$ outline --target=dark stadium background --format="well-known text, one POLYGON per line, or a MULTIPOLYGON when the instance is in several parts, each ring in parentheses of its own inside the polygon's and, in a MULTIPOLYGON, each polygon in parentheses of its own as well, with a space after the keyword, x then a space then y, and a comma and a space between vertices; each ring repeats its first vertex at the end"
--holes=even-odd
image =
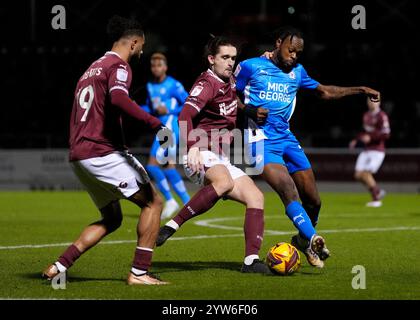
MULTIPOLYGON (((76 81, 91 62, 99 57, 110 48, 105 32, 106 22, 114 14, 135 17, 141 21, 146 32, 146 46, 140 64, 132 66, 135 74, 131 94, 140 103, 144 98, 144 84, 150 76, 148 59, 153 51, 158 50, 167 54, 169 61, 169 73, 181 81, 188 91, 199 73, 204 70, 202 52, 209 34, 234 34, 242 44, 239 60, 261 54, 264 50, 271 49, 273 43, 272 32, 281 25, 290 24, 299 28, 306 34, 305 51, 301 59, 309 74, 322 83, 346 86, 365 85, 380 90, 383 95, 383 109, 389 113, 393 132, 388 147, 420 147, 420 102, 418 84, 418 64, 419 50, 417 45, 419 26, 415 1, 316 1, 312 0, 206 1, 145 0, 117 1, 60 1, 19 0, 0 4, 1 41, 0 45, 1 91, 0 126, 0 148, 67 148, 68 123, 76 81), (51 9, 55 4, 64 5, 67 13, 67 30, 53 30, 51 26, 51 9), (358 4, 364 5, 367 13, 367 30, 355 30, 351 28, 352 7, 358 4)), ((307 93, 299 93, 298 106, 292 120, 292 128, 305 147, 346 147, 348 142, 361 127, 361 117, 366 108, 364 97, 349 97, 338 101, 324 102, 307 93)), ((141 147, 149 136, 144 127, 129 120, 126 128, 130 147, 141 147)))

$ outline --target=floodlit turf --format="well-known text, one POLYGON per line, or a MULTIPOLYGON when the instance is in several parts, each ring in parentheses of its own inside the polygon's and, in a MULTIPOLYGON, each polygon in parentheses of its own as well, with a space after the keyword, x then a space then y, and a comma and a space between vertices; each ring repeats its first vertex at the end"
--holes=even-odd
MULTIPOLYGON (((104 241, 127 240, 120 243, 110 243, 97 246, 80 258, 69 272, 69 282, 65 290, 54 290, 49 283, 40 279, 40 274, 44 267, 55 260, 66 246, 53 244, 68 243, 77 237, 82 227, 98 219, 98 214, 87 194, 82 192, 2 192, 0 196, 0 265, 1 275, 0 298, 108 299, 347 299, 420 299, 420 250, 418 245, 420 240, 420 196, 413 194, 388 194, 382 208, 367 208, 363 205, 369 200, 367 194, 333 193, 322 193, 323 207, 318 227, 320 234, 324 235, 332 255, 322 270, 310 267, 304 257, 302 266, 298 273, 288 277, 245 274, 239 272, 243 258, 244 244, 242 230, 244 210, 242 206, 231 201, 221 201, 209 212, 188 222, 162 247, 155 249, 152 269, 163 279, 171 282, 169 286, 151 287, 129 287, 124 283, 134 254, 138 208, 123 200, 125 216, 122 227, 104 241), (352 267, 362 265, 366 271, 366 289, 352 289, 352 267), (46 245, 52 246, 25 248, 11 246, 46 245), (203 225, 196 225, 200 220, 203 225)), ((265 255, 269 247, 280 241, 290 241, 294 228, 284 213, 283 206, 274 193, 266 193, 266 229, 261 256, 265 255)))

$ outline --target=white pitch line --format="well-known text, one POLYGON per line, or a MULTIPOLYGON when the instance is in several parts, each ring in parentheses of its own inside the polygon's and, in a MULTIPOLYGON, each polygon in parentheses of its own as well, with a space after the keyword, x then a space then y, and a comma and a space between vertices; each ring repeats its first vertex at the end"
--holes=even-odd
MULTIPOLYGON (((420 226, 398 226, 394 227, 386 227, 382 228, 378 227, 372 228, 360 228, 338 229, 332 229, 318 230, 318 232, 322 234, 335 233, 351 233, 374 232, 399 231, 415 231, 420 230, 420 226)), ((227 217, 225 218, 217 218, 202 220, 193 223, 199 226, 228 230, 242 231, 244 228, 216 224, 213 222, 218 222, 242 219, 242 217, 227 217)), ((36 245, 30 244, 26 245, 4 246, 0 246, 0 250, 34 249, 41 248, 62 247, 70 245, 72 243, 54 243, 52 244, 40 244, 36 245)), ((243 233, 237 234, 209 235, 186 236, 182 237, 173 237, 167 240, 176 241, 202 239, 222 238, 239 237, 243 237, 243 233)), ((119 244, 136 243, 136 240, 114 240, 110 241, 104 241, 99 243, 99 245, 108 245, 119 244)), ((265 230, 265 235, 291 235, 296 233, 296 231, 265 230)), ((272 218, 278 216, 266 216, 266 218, 272 218)))
MULTIPOLYGON (((378 228, 379 227, 371 228, 361 228, 339 229, 332 229, 318 230, 319 234, 328 233, 338 233, 342 232, 347 233, 370 232, 398 231, 420 230, 420 226, 398 226, 394 227, 390 227, 378 228)), ((229 221, 243 219, 242 217, 225 217, 223 218, 217 218, 202 220, 194 222, 197 225, 205 227, 227 230, 242 230, 243 228, 232 226, 220 225, 213 222, 229 221)), ((269 230, 265 230, 264 233, 270 235, 280 235, 295 234, 297 231, 287 231, 269 230)), ((267 216, 264 218, 275 218, 278 216, 267 216)))
MULTIPOLYGON (((72 244, 73 243, 56 243, 54 244, 47 244, 31 245, 27 245, 7 246, 0 246, 0 250, 12 250, 16 249, 35 248, 42 248, 57 247, 68 246, 72 244)), ((114 244, 133 243, 137 241, 135 240, 117 240, 113 241, 105 241, 98 243, 101 244, 114 244)))
MULTIPOLYGON (((47 248, 54 247, 62 247, 71 245, 71 243, 55 243, 51 244, 28 245, 8 246, 0 246, 0 250, 6 250, 27 249, 47 248)), ((202 235, 194 236, 178 237, 174 237, 167 240, 172 240, 176 241, 179 240, 202 239, 220 238, 235 237, 242 237, 244 234, 228 234, 224 235, 202 235)), ((136 240, 116 240, 114 241, 103 241, 97 244, 100 245, 110 245, 117 244, 136 243, 136 240)))

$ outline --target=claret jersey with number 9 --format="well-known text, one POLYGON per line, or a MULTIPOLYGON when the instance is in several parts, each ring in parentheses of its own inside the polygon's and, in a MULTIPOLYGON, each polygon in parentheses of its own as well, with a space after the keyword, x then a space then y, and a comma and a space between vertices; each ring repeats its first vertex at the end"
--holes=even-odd
POLYGON ((115 52, 109 51, 105 55, 94 62, 81 77, 78 82, 75 90, 74 99, 70 121, 70 137, 69 141, 70 145, 70 161, 81 160, 89 158, 103 156, 118 150, 125 150, 124 146, 121 119, 122 109, 112 105, 110 101, 110 93, 114 90, 120 90, 128 95, 132 77, 131 67, 115 52))

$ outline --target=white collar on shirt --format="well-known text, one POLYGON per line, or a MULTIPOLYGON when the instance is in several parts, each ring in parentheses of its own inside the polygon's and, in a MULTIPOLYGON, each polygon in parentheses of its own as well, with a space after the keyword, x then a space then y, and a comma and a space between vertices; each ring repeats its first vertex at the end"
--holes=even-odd
POLYGON ((120 55, 117 53, 113 51, 108 51, 104 54, 107 55, 111 55, 109 54, 115 55, 121 59, 122 59, 120 55))
POLYGON ((210 69, 208 69, 207 72, 209 72, 211 76, 212 76, 218 80, 219 81, 223 83, 227 83, 224 81, 218 76, 210 69))

